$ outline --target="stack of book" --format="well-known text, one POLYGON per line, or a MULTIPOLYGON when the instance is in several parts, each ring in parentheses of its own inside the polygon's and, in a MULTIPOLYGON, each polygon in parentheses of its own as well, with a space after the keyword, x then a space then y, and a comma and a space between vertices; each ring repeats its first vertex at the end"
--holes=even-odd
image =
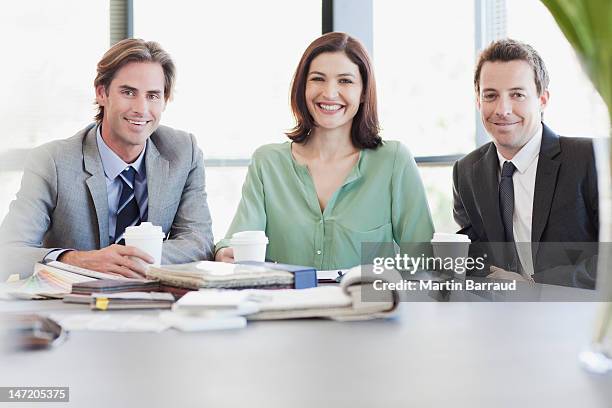
POLYGON ((108 293, 131 292, 146 292, 159 291, 160 287, 159 282, 154 280, 139 279, 123 280, 102 279, 91 281, 72 284, 72 294, 81 295, 88 295, 94 293, 108 293))
POLYGON ((87 295, 93 292, 100 292, 104 293, 134 291, 152 291, 159 290, 159 282, 142 279, 131 279, 117 274, 100 272, 77 267, 56 261, 47 264, 39 263, 35 264, 34 271, 32 275, 24 279, 0 285, 0 298, 40 299, 63 298, 72 293, 78 295, 87 295))
POLYGON ((317 285, 316 270, 312 268, 287 265, 264 263, 234 264, 204 261, 185 264, 157 266, 150 266, 147 272, 147 278, 159 280, 162 284, 162 288, 173 287, 191 290, 206 289, 242 289, 251 288, 266 289, 299 288, 312 287, 317 285))

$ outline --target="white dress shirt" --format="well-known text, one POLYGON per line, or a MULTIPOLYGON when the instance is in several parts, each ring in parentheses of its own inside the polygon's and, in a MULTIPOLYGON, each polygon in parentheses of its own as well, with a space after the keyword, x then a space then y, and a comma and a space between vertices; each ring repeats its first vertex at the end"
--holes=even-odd
MULTIPOLYGON (((513 235, 516 243, 519 259, 524 272, 528 275, 533 275, 534 271, 532 256, 531 245, 526 243, 531 243, 533 205, 537 166, 541 144, 543 129, 541 125, 533 136, 510 161, 515 165, 516 169, 513 175, 514 199, 513 228, 513 235)), ((499 170, 498 177, 500 177, 502 167, 507 160, 497 151, 499 162, 499 170)))

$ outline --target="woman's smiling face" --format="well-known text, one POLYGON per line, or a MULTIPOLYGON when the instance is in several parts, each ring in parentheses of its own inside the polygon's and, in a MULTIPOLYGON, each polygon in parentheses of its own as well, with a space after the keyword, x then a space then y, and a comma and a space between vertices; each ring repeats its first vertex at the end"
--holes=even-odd
POLYGON ((319 55, 312 60, 308 73, 306 84, 305 95, 308 110, 317 126, 322 129, 330 130, 344 128, 350 133, 352 121, 358 111, 362 101, 363 85, 358 66, 350 60, 344 52, 327 52, 319 55))

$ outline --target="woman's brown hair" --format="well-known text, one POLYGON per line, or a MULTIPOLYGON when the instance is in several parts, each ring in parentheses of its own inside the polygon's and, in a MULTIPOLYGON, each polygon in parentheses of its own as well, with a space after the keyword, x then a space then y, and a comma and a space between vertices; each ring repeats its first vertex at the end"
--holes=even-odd
POLYGON ((343 52, 350 60, 358 66, 363 85, 363 98, 357 113, 353 119, 351 130, 351 139, 354 146, 361 149, 366 148, 374 149, 382 143, 378 121, 376 89, 371 61, 364 46, 356 39, 344 33, 333 32, 321 36, 311 43, 302 56, 293 78, 290 97, 292 111, 296 121, 295 127, 286 133, 289 138, 298 143, 304 143, 308 140, 311 131, 316 125, 308 109, 305 96, 306 82, 311 63, 317 56, 323 53, 343 52))

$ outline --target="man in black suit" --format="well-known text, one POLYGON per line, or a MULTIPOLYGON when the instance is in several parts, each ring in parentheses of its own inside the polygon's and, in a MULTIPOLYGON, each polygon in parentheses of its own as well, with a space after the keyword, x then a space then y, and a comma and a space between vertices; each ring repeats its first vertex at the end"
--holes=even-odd
POLYGON ((493 141, 480 147, 455 163, 453 170, 454 192, 454 217, 461 229, 459 233, 467 234, 473 242, 473 251, 486 252, 491 267, 483 273, 489 277, 522 280, 581 287, 594 287, 597 243, 599 230, 597 177, 592 143, 590 139, 559 136, 542 122, 543 112, 549 100, 548 75, 542 59, 531 46, 513 40, 505 39, 493 43, 482 52, 475 70, 474 81, 476 100, 483 125, 493 141))

